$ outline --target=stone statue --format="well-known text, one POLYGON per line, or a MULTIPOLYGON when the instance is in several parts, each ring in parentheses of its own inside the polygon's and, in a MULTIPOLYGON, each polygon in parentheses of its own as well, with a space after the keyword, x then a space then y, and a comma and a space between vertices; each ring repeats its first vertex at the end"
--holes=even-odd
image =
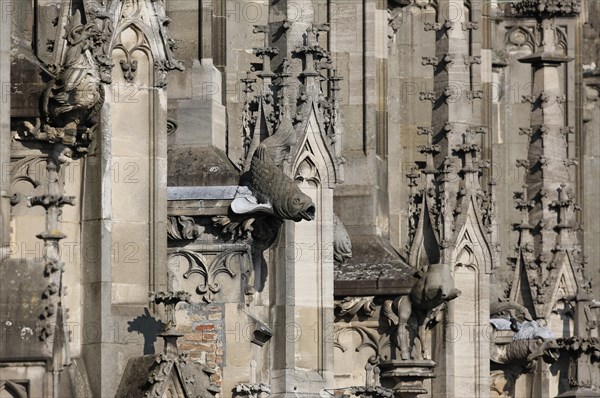
POLYGON ((246 196, 235 198, 231 206, 234 213, 243 214, 259 211, 270 213, 281 220, 292 220, 298 222, 302 220, 312 221, 315 216, 315 206, 310 197, 303 193, 298 186, 291 178, 287 177, 269 154, 267 146, 261 144, 256 150, 253 156, 249 173, 247 173, 247 183, 252 193, 251 197, 246 196))
POLYGON ((491 375, 491 387, 492 396, 506 398, 515 396, 516 380, 523 374, 533 371, 539 357, 546 363, 551 364, 557 361, 559 356, 560 345, 548 329, 539 325, 536 321, 526 321, 522 323, 516 323, 515 318, 510 319, 502 318, 491 318, 490 322, 496 330, 516 331, 512 340, 507 344, 498 344, 492 339, 490 345, 490 357, 492 364, 491 375))
POLYGON ((69 24, 66 28, 67 47, 62 65, 59 66, 56 76, 48 84, 41 97, 41 104, 43 120, 38 122, 36 126, 28 122, 24 123, 27 132, 24 138, 31 138, 52 143, 60 143, 77 148, 83 152, 92 139, 99 120, 99 113, 104 101, 105 95, 99 70, 94 53, 99 42, 104 33, 99 31, 95 22, 90 22, 84 25, 81 20, 81 15, 78 10, 75 15, 69 18, 69 24))
POLYGON ((415 283, 408 296, 401 296, 393 300, 386 301, 383 308, 383 313, 393 324, 398 326, 396 335, 397 345, 400 350, 402 359, 407 361, 411 357, 409 349, 409 336, 407 328, 409 319, 413 313, 416 315, 418 328, 417 335, 421 345, 421 353, 422 359, 431 359, 431 354, 429 350, 426 332, 426 327, 431 321, 435 321, 443 304, 456 298, 462 293, 454 287, 454 279, 448 264, 434 264, 429 266, 424 275, 415 283))
POLYGON ((71 28, 66 37, 68 44, 63 64, 57 78, 53 80, 46 90, 43 97, 43 111, 47 123, 55 123, 58 127, 74 123, 79 124, 89 122, 92 115, 92 111, 96 111, 96 107, 101 104, 104 96, 100 76, 92 56, 95 37, 100 34, 94 23, 83 25, 81 21, 81 14, 77 12, 71 21, 71 28))
MULTIPOLYGON (((509 344, 499 345, 492 342, 491 347, 491 360, 496 363, 501 364, 519 365, 526 369, 530 368, 535 360, 541 358, 547 363, 552 363, 557 361, 559 356, 559 346, 556 340, 550 331, 545 327, 540 326, 536 321, 526 321, 519 325, 518 330, 509 344)), ((506 320, 500 319, 489 320, 497 330, 508 330, 512 329, 511 325, 504 324, 506 320)))

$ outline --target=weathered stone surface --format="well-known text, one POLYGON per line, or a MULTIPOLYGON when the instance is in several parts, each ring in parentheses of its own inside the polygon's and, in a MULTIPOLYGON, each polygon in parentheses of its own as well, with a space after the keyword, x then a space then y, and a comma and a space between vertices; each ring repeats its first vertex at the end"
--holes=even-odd
POLYGON ((52 358, 53 350, 45 341, 41 340, 39 333, 46 323, 40 317, 47 303, 39 292, 46 291, 49 281, 44 274, 45 263, 40 259, 36 261, 24 259, 20 260, 8 259, 1 263, 0 274, 4 282, 1 292, 1 303, 0 308, 2 312, 0 316, 2 320, 2 361, 9 360, 23 356, 48 360, 52 358))
MULTIPOLYGON (((177 313, 180 349, 195 361, 215 368, 210 377, 194 364, 193 373, 218 384, 221 396, 318 397, 338 387, 335 394, 524 397, 597 395, 600 385, 597 369, 600 226, 595 217, 600 211, 598 172, 599 165, 598 2, 571 0, 529 0, 512 4, 448 0, 258 0, 132 0, 114 1, 0 0, 0 245, 0 324, 4 344, 0 364, 0 394, 17 395, 27 387, 31 396, 53 396, 51 368, 62 362, 61 387, 73 382, 76 396, 114 396, 121 381, 121 396, 143 395, 156 358, 159 328, 177 313), (536 351, 538 340, 513 342, 514 330, 489 330, 490 314, 516 330, 525 321, 539 323, 556 335, 562 356, 552 364, 528 356, 536 351), (34 317, 36 311, 57 325, 63 315, 71 334, 55 344, 21 340, 13 319, 29 319, 42 332, 45 321, 34 317), (435 286, 453 286, 463 294, 433 309, 414 306, 431 267, 442 267, 447 275, 435 286), (65 269, 49 278, 67 291, 59 306, 42 304, 55 287, 36 279, 48 252, 59 253, 65 269), (176 290, 187 290, 192 301, 170 312, 148 302, 148 291, 176 290), (54 151, 60 162, 60 191, 50 192, 46 158, 54 151), (408 332, 410 344, 397 350, 402 337, 388 310, 408 332), (267 152, 273 164, 252 167, 252 159, 267 152), (74 194, 76 206, 60 209, 53 206, 74 194), (294 212, 292 191, 301 202, 294 212)), ((187 374, 168 358, 172 370, 154 393, 185 396, 187 374)))
POLYGON ((414 277, 415 271, 412 267, 408 266, 395 251, 388 242, 378 237, 364 236, 351 236, 353 251, 353 256, 345 263, 336 263, 334 268, 335 282, 335 296, 343 296, 355 293, 360 295, 383 294, 393 294, 393 292, 410 290, 416 278, 414 277))
POLYGON ((239 172, 223 152, 211 146, 197 146, 195 147, 178 147, 170 148, 168 152, 168 156, 170 160, 168 164, 168 186, 212 186, 237 185, 239 181, 239 172))

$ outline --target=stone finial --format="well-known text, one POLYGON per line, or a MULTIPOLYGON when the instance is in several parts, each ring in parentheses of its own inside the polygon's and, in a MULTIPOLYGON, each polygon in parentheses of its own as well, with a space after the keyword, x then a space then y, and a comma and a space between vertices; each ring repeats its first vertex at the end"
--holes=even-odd
POLYGON ((337 215, 334 212, 334 234, 333 249, 334 261, 339 264, 342 264, 352 257, 352 243, 349 235, 344 225, 337 215))
POLYGON ((432 103, 435 102, 436 98, 435 93, 434 91, 424 91, 419 93, 419 99, 422 101, 431 101, 432 103))
POLYGON ((442 23, 430 23, 428 22, 424 23, 424 30, 427 31, 433 31, 445 33, 446 35, 448 30, 453 29, 454 23, 454 22, 449 19, 447 19, 442 23))
POLYGON ((191 294, 184 291, 173 292, 169 291, 167 292, 149 292, 149 300, 155 304, 163 304, 165 307, 167 322, 165 326, 165 332, 174 331, 176 328, 175 309, 178 303, 183 302, 189 303, 191 299, 191 294))
POLYGON ((418 185, 416 181, 420 178, 420 175, 419 170, 416 166, 412 166, 406 176, 409 180, 408 186, 411 188, 411 192, 414 193, 414 187, 415 189, 418 185))
POLYGON ((437 66, 439 63, 439 59, 436 57, 422 57, 422 61, 421 64, 425 66, 428 65, 437 66))
POLYGON ((279 50, 275 47, 263 46, 265 47, 261 47, 255 48, 253 50, 256 56, 261 57, 263 61, 262 71, 259 73, 260 77, 265 78, 271 78, 275 76, 271 69, 271 61, 273 57, 279 54, 279 50))

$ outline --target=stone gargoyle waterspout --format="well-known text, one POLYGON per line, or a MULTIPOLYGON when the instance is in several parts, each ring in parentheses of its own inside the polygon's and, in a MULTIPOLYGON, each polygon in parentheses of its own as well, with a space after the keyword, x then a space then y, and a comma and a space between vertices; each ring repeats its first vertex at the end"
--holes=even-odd
MULTIPOLYGON (((255 270, 260 268, 264 262, 262 255, 263 251, 268 249, 273 244, 284 221, 289 220, 296 222, 315 220, 316 207, 311 198, 302 191, 294 180, 285 174, 282 163, 294 135, 294 129, 289 129, 281 128, 274 134, 258 145, 251 155, 250 167, 242 176, 235 197, 230 206, 230 210, 227 216, 218 216, 213 218, 214 225, 234 241, 242 241, 249 246, 255 270)), ((248 276, 248 284, 247 295, 251 296, 255 290, 254 273, 250 272, 248 276)), ((264 278, 258 285, 264 284, 264 278)))
MULTIPOLYGON (((559 356, 559 345, 557 341, 550 330, 538 324, 535 320, 530 321, 526 321, 517 325, 517 331, 509 344, 499 345, 492 342, 491 351, 491 359, 493 363, 516 365, 521 366, 525 369, 530 368, 536 359, 541 358, 547 363, 552 363, 557 361, 559 356)), ((493 318, 490 321, 496 330, 513 330, 514 327, 511 322, 502 318, 493 318)))
POLYGON ((490 323, 495 331, 494 336, 497 332, 506 333, 515 332, 509 342, 502 338, 495 337, 490 340, 490 349, 491 371, 490 375, 492 396, 505 397, 511 397, 515 396, 516 381, 522 374, 530 372, 535 368, 540 359, 547 364, 551 364, 557 361, 559 356, 560 345, 548 328, 540 325, 534 320, 527 320, 521 323, 512 317, 495 317, 490 319, 490 323))
POLYGON ((244 184, 249 185, 252 195, 239 196, 232 202, 231 207, 235 214, 246 214, 256 212, 264 212, 272 215, 282 220, 292 220, 298 222, 302 220, 313 220, 315 216, 315 206, 310 197, 303 193, 295 182, 284 174, 283 170, 276 164, 273 158, 269 153, 268 145, 261 144, 256 150, 252 158, 250 170, 246 176, 244 184))
POLYGON ((454 281, 449 264, 434 264, 429 266, 425 273, 413 286, 408 296, 401 296, 393 300, 386 301, 383 308, 383 315, 388 318, 393 325, 398 325, 396 337, 402 360, 407 360, 411 359, 408 324, 410 316, 415 314, 418 327, 416 336, 420 343, 421 349, 413 359, 431 359, 431 355, 426 330, 429 323, 436 320, 437 316, 440 312, 442 305, 458 297, 462 292, 454 287, 454 281))

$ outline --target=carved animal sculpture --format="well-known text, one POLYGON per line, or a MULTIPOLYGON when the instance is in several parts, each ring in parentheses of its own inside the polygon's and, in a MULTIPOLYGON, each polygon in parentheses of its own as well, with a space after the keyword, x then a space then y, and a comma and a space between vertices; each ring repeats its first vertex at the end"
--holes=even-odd
POLYGON ((92 56, 95 37, 100 34, 93 22, 85 25, 81 24, 81 16, 78 11, 71 21, 71 28, 67 35, 68 47, 65 54, 65 58, 58 76, 50 82, 43 95, 42 109, 47 123, 54 127, 63 127, 76 128, 80 125, 91 127, 97 124, 96 116, 104 101, 104 91, 101 84, 100 76, 92 56))
POLYGON ((445 302, 450 301, 456 298, 461 294, 460 290, 454 288, 454 280, 449 265, 445 264, 435 264, 430 266, 422 278, 418 280, 411 290, 410 295, 411 301, 414 307, 421 310, 430 310, 445 302))
POLYGON ((267 151, 267 149, 264 145, 260 145, 257 149, 252 159, 249 176, 252 193, 260 203, 270 203, 273 208, 274 215, 283 220, 292 220, 297 222, 303 220, 313 220, 315 216, 315 206, 310 197, 303 193, 295 182, 284 174, 280 167, 277 166, 267 151))
POLYGON ((417 336, 421 344, 421 354, 424 359, 432 359, 429 351, 426 330, 427 324, 438 314, 436 310, 443 304, 456 298, 462 293, 454 287, 454 280, 449 265, 445 264, 430 265, 426 273, 413 286, 409 295, 386 301, 383 308, 384 316, 388 317, 393 325, 398 325, 396 336, 402 359, 407 361, 410 357, 409 345, 408 321, 414 311, 417 316, 418 329, 417 336))
POLYGON ((502 364, 518 364, 527 365, 541 357, 547 363, 553 363, 557 361, 559 356, 559 345, 555 339, 550 339, 537 338, 531 339, 514 340, 508 344, 495 348, 492 352, 491 361, 502 364))
POLYGON ((514 335, 513 340, 509 344, 499 345, 491 341, 491 360, 496 363, 505 364, 519 365, 527 368, 531 366, 532 362, 541 357, 547 363, 553 363, 557 361, 559 356, 559 346, 556 340, 548 329, 539 325, 536 321, 527 321, 521 324, 518 332, 514 335))

